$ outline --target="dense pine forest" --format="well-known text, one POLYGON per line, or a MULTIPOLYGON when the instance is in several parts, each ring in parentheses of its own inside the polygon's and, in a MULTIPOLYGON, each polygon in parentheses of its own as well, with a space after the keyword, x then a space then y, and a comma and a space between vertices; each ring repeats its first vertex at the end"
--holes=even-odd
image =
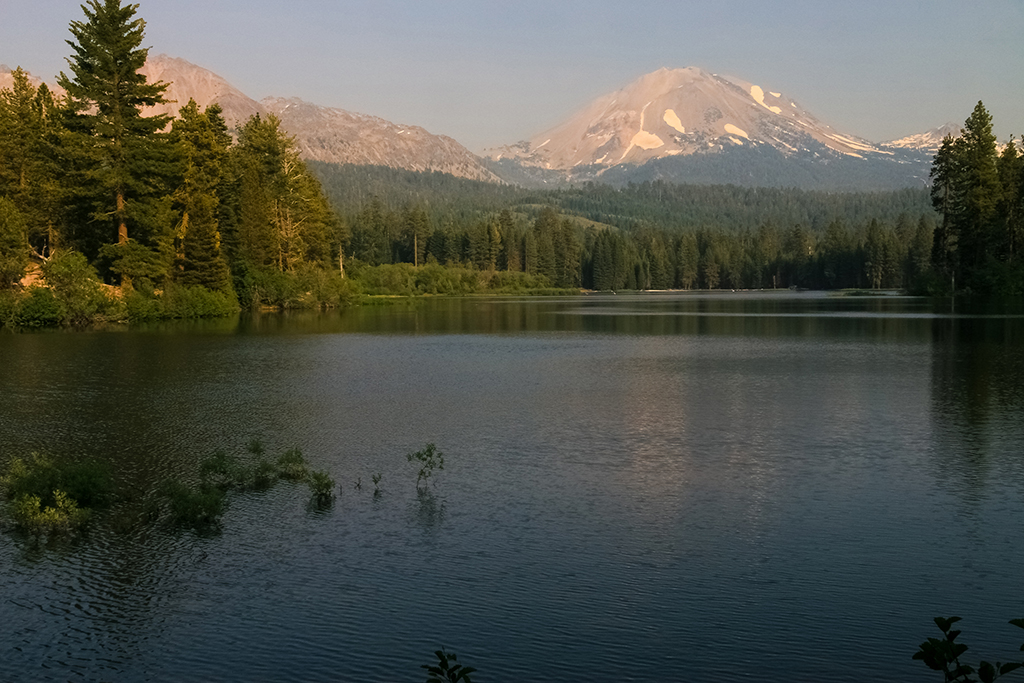
POLYGON ((215 103, 203 109, 190 100, 175 118, 144 115, 146 108, 163 102, 168 83, 150 83, 138 72, 145 62, 144 21, 119 0, 89 0, 83 20, 71 22, 69 73, 59 75, 60 96, 16 69, 13 88, 0 91, 0 325, 83 324, 91 321, 220 315, 246 307, 317 307, 345 305, 363 294, 396 294, 695 288, 895 288, 921 293, 1023 294, 1024 159, 1012 140, 998 152, 990 117, 980 101, 958 138, 947 137, 934 161, 931 188, 881 193, 837 193, 647 182, 618 189, 596 183, 545 191, 459 179, 445 174, 304 162, 274 116, 255 116, 232 130, 215 103))

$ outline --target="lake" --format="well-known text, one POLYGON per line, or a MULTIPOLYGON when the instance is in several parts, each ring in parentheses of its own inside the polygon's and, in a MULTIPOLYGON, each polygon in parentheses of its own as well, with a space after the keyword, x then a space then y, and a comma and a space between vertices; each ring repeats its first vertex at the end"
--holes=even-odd
POLYGON ((108 462, 124 488, 144 496, 166 477, 194 478, 199 462, 219 448, 243 455, 250 439, 261 438, 272 455, 299 446, 315 469, 328 469, 343 489, 332 509, 315 510, 303 485, 283 483, 267 492, 232 494, 220 533, 209 535, 144 526, 123 530, 102 516, 78 542, 38 547, 13 534, 0 535, 0 681, 418 681, 442 644, 485 681, 939 681, 912 654, 926 637, 939 635, 931 617, 960 614, 970 661, 1016 657, 1024 633, 1006 622, 1024 615, 1024 314, 1018 309, 977 310, 925 299, 727 292, 712 294, 600 295, 544 299, 437 298, 324 313, 287 314, 95 331, 0 334, 0 462, 35 452, 108 462), (421 496, 407 455, 431 441, 445 454, 445 468, 421 496), (382 473, 381 495, 373 495, 372 474, 382 473))

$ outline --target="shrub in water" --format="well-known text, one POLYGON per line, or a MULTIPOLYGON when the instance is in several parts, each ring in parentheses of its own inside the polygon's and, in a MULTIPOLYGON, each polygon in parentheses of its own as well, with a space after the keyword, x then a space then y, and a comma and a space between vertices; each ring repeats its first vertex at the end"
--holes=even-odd
POLYGON ((295 448, 289 450, 279 457, 277 464, 280 478, 297 481, 307 478, 307 469, 305 460, 300 449, 295 448))
POLYGON ((161 486, 159 491, 162 497, 166 499, 170 521, 174 525, 199 531, 209 529, 217 524, 224 511, 226 492, 221 488, 208 484, 203 484, 194 489, 176 480, 167 480, 161 486))
POLYGON ((433 475, 435 470, 444 470, 444 456, 442 452, 438 451, 433 443, 428 443, 419 451, 407 454, 407 460, 410 462, 417 462, 420 466, 416 483, 418 489, 421 481, 425 482, 433 475))
POLYGON ((16 527, 37 537, 44 535, 68 534, 84 527, 89 520, 91 515, 89 510, 78 507, 77 503, 61 490, 53 490, 52 495, 54 502, 52 506, 43 506, 39 496, 26 494, 15 499, 10 506, 12 520, 16 527))
POLYGON ((334 489, 335 483, 327 471, 313 471, 309 473, 307 482, 312 493, 314 501, 319 505, 328 505, 334 500, 334 489))
POLYGON ((28 459, 15 458, 10 464, 5 474, 0 477, 0 485, 7 499, 11 501, 27 495, 38 497, 43 507, 58 507, 55 492, 59 490, 78 505, 87 508, 99 507, 108 503, 112 487, 109 468, 100 463, 89 462, 56 461, 34 452, 28 459))
POLYGON ((258 489, 265 489, 270 487, 278 477, 278 471, 276 466, 272 463, 264 459, 260 458, 253 467, 252 472, 252 487, 258 489))
POLYGON ((226 490, 233 488, 245 488, 250 480, 250 472, 238 459, 227 454, 223 451, 217 451, 212 456, 201 462, 200 467, 200 475, 204 483, 226 490))

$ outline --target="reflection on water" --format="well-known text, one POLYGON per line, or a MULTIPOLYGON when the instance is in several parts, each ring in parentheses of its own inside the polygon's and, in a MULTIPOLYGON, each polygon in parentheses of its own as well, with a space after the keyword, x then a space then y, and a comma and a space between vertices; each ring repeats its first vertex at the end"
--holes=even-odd
POLYGON ((1013 308, 977 311, 901 297, 847 298, 786 292, 516 299, 428 299, 321 314, 301 313, 89 333, 0 334, 0 460, 34 451, 109 461, 136 504, 163 478, 192 476, 199 460, 218 448, 241 450, 259 436, 273 453, 300 445, 315 468, 330 470, 343 489, 332 510, 309 508, 304 486, 289 484, 232 499, 221 534, 205 537, 114 524, 115 510, 78 544, 35 549, 12 536, 0 536, 0 680, 411 680, 441 644, 491 680, 604 680, 637 677, 654 680, 932 680, 910 656, 938 614, 962 614, 969 642, 986 655, 1010 658, 1017 647, 1004 622, 1024 613, 1018 569, 1024 557, 1024 318, 1013 308), (405 455, 430 441, 446 453, 445 471, 421 494, 405 455), (373 495, 371 475, 383 473, 380 496, 373 495), (848 667, 850 649, 871 655, 848 667))

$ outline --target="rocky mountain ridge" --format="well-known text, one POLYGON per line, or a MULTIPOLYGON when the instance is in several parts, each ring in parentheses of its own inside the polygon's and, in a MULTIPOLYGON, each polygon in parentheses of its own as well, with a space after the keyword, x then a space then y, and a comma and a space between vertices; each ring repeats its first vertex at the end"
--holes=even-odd
MULTIPOLYGON (((168 102, 146 109, 145 115, 164 114, 175 116, 191 97, 202 109, 215 102, 221 105, 228 127, 237 128, 254 114, 279 116, 283 130, 293 136, 302 158, 335 163, 378 165, 416 171, 435 171, 469 179, 493 182, 504 182, 483 165, 480 159, 452 138, 432 134, 420 127, 399 125, 377 117, 349 112, 341 109, 322 107, 296 99, 269 97, 256 102, 218 75, 183 59, 162 55, 149 57, 141 71, 150 82, 161 81, 170 84, 164 96, 168 102)), ((10 69, 0 66, 0 89, 12 87, 13 81, 10 69)), ((32 83, 37 86, 42 80, 30 75, 32 83)), ((52 90, 61 93, 59 88, 50 84, 52 90)))
MULTIPOLYGON (((180 58, 158 55, 149 59, 142 71, 149 79, 168 82, 167 102, 147 112, 173 115, 192 97, 202 107, 218 101, 230 126, 237 127, 254 114, 279 116, 284 130, 294 137, 303 158, 335 163, 379 165, 416 171, 437 171, 475 180, 545 184, 598 179, 615 183, 657 178, 680 182, 717 182, 793 184, 799 186, 843 187, 846 182, 857 188, 918 185, 927 181, 927 167, 944 134, 959 131, 955 123, 879 145, 832 129, 788 96, 739 79, 711 73, 697 68, 660 69, 598 99, 561 124, 526 141, 488 151, 482 160, 450 137, 433 135, 420 127, 395 124, 378 117, 317 105, 292 98, 269 97, 257 102, 214 73, 180 58)), ((11 86, 10 70, 0 66, 0 88, 11 86)))

